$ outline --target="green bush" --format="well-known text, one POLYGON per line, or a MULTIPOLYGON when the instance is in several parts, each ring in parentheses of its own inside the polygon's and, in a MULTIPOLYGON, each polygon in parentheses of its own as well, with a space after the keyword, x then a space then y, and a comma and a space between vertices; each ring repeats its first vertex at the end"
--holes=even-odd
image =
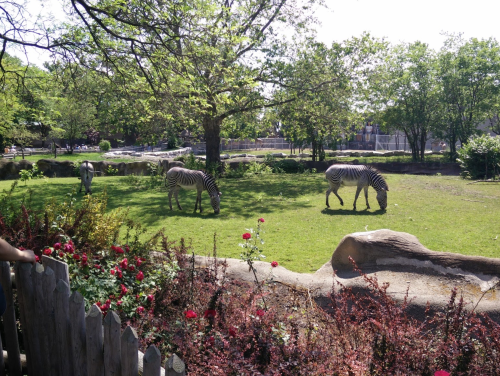
POLYGON ((99 144, 99 146, 100 150, 106 152, 110 150, 111 149, 111 145, 109 141, 105 140, 102 140, 99 144))
POLYGON ((462 171, 461 175, 465 178, 476 179, 483 179, 494 178, 500 173, 500 136, 493 137, 486 135, 471 138, 468 143, 458 150, 459 161, 462 171))

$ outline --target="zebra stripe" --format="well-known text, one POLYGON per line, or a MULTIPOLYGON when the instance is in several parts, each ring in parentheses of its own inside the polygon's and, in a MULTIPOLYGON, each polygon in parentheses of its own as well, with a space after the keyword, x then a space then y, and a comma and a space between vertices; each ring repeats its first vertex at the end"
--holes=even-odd
POLYGON ((354 210, 356 210, 356 202, 362 188, 364 191, 367 208, 370 209, 368 201, 368 187, 372 186, 377 193, 377 200, 382 210, 386 209, 387 205, 387 192, 389 188, 384 178, 374 169, 369 166, 361 165, 332 165, 325 173, 327 181, 329 182, 329 188, 326 192, 326 206, 329 207, 329 196, 332 191, 338 198, 342 206, 344 202, 337 192, 341 186, 357 186, 357 189, 354 202, 354 210))
POLYGON ((183 210, 178 201, 178 192, 181 187, 188 189, 197 189, 197 196, 194 213, 196 211, 199 203, 200 214, 202 212, 201 201, 201 193, 205 190, 207 190, 215 215, 220 212, 220 193, 215 180, 211 175, 202 171, 198 171, 177 167, 173 167, 166 173, 165 185, 170 193, 168 194, 170 210, 172 210, 172 205, 171 200, 172 194, 174 194, 179 210, 183 210))

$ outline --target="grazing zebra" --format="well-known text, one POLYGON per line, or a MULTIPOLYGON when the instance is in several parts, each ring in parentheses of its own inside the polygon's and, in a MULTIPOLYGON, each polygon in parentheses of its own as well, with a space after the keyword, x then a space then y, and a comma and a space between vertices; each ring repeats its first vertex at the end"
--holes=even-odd
POLYGON ((382 210, 385 210, 387 206, 387 192, 389 189, 385 179, 374 169, 369 166, 359 165, 332 165, 326 172, 326 178, 329 183, 329 188, 326 192, 326 206, 329 207, 328 197, 332 191, 340 200, 340 204, 343 205, 343 200, 337 193, 338 189, 343 185, 348 186, 357 186, 357 189, 354 202, 354 210, 356 210, 356 202, 362 188, 364 190, 366 201, 367 209, 371 209, 368 202, 368 187, 371 186, 377 191, 377 200, 382 210))
POLYGON ((85 188, 85 194, 91 194, 91 184, 94 174, 94 170, 93 166, 90 162, 86 161, 84 161, 80 166, 80 177, 81 181, 80 192, 82 191, 82 187, 84 184, 85 188))
POLYGON ((194 212, 196 212, 199 203, 200 214, 202 212, 201 199, 201 195, 204 190, 206 190, 210 196, 210 200, 215 214, 219 214, 220 210, 219 206, 221 193, 219 191, 214 178, 210 174, 200 171, 191 170, 179 167, 173 167, 166 172, 165 185, 168 188, 169 194, 168 194, 170 210, 172 210, 171 196, 174 194, 179 210, 183 210, 178 201, 178 192, 180 187, 187 189, 197 189, 197 197, 194 212))

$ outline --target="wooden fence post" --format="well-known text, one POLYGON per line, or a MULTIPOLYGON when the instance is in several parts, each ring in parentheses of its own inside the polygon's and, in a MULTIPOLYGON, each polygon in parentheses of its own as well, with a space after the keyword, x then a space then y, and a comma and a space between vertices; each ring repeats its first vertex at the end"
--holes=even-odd
POLYGON ((59 347, 58 355, 59 354, 58 360, 60 373, 62 375, 72 375, 72 361, 71 345, 69 327, 70 316, 69 315, 69 286, 62 278, 57 282, 54 292, 55 321, 56 325, 55 338, 59 347))
POLYGON ((161 356, 160 352, 156 346, 150 345, 146 351, 143 358, 143 376, 161 376, 161 356))
POLYGON ((42 255, 42 263, 45 267, 49 267, 53 270, 55 277, 56 283, 61 279, 65 281, 68 286, 70 286, 68 265, 64 262, 55 259, 44 255, 42 255))
POLYGON ((51 267, 46 266, 42 278, 42 288, 44 299, 44 310, 45 314, 43 318, 43 326, 47 334, 44 343, 47 346, 49 354, 49 375, 60 376, 58 366, 58 343, 54 340, 56 331, 55 326, 54 294, 56 284, 54 272, 51 267))
POLYGON ((87 313, 85 318, 86 326, 86 335, 87 357, 87 370, 89 375, 94 376, 104 376, 104 367, 103 344, 103 338, 102 315, 101 311, 98 306, 94 304, 87 313))
POLYGON ((40 374, 48 376, 52 376, 49 371, 50 368, 49 351, 48 343, 52 337, 51 333, 47 332, 44 326, 44 318, 46 314, 43 290, 43 278, 44 268, 40 263, 36 263, 33 272, 32 270, 32 275, 34 290, 34 300, 36 312, 35 322, 34 323, 39 329, 39 342, 41 366, 40 374))
POLYGON ((183 361, 175 354, 174 354, 166 361, 165 366, 165 376, 185 376, 185 365, 183 361))
POLYGON ((32 277, 32 272, 33 266, 29 263, 23 263, 18 261, 15 265, 16 277, 16 283, 20 308, 21 324, 23 334, 28 370, 29 375, 37 376, 41 374, 43 366, 41 359, 38 328, 36 326, 36 315, 35 308, 34 289, 32 277))
POLYGON ((85 301, 82 295, 77 290, 69 298, 70 331, 71 345, 72 343, 73 367, 73 371, 72 375, 77 376, 87 376, 86 338, 85 315, 85 301))
POLYGON ((122 376, 138 376, 138 337, 136 332, 131 326, 127 326, 122 335, 121 340, 121 356, 122 372, 122 376))
POLYGON ((3 320, 6 342, 5 347, 8 354, 8 361, 9 375, 16 376, 22 376, 22 370, 18 337, 15 312, 15 308, 13 304, 13 300, 12 285, 10 263, 3 260, 0 264, 0 281, 3 287, 7 303, 6 311, 3 316, 3 320))
POLYGON ((104 328, 104 364, 105 376, 121 376, 121 321, 117 313, 113 311, 109 311, 104 319, 103 330, 104 328))

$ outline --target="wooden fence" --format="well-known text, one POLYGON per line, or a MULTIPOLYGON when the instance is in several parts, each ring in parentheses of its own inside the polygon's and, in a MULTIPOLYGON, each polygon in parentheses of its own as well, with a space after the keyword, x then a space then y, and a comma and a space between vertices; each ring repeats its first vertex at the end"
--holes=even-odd
POLYGON ((79 292, 75 292, 70 295, 68 268, 67 264, 43 255, 42 264, 16 263, 14 269, 20 317, 20 325, 25 354, 20 353, 10 266, 9 262, 0 262, 0 278, 7 300, 7 309, 2 317, 5 343, 0 340, 0 351, 6 349, 7 361, 4 365, 4 356, 0 357, 0 376, 6 375, 6 367, 10 376, 20 376, 24 374, 31 376, 136 376, 185 375, 185 366, 181 359, 174 354, 166 361, 162 369, 160 351, 154 346, 150 346, 144 354, 138 352, 138 336, 134 329, 128 325, 122 333, 120 317, 113 311, 109 311, 104 320, 101 310, 95 304, 85 314, 85 300, 79 292), (26 365, 21 361, 25 359, 26 365))

